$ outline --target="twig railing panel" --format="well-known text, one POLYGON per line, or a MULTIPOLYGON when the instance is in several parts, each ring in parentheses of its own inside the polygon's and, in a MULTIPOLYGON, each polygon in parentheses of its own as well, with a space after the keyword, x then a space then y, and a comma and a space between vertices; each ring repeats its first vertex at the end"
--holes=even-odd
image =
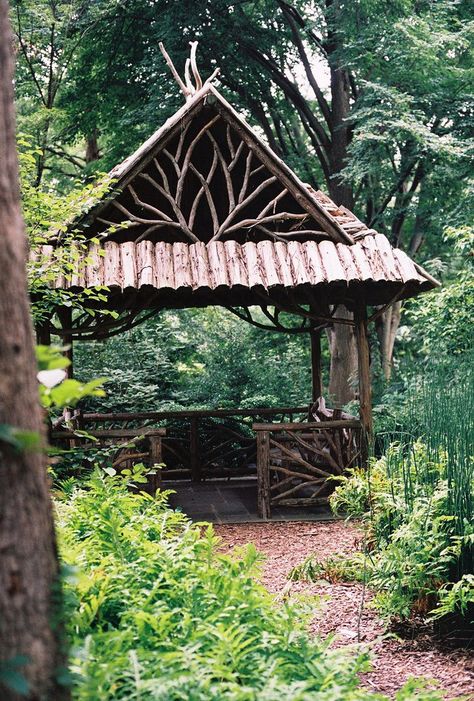
POLYGON ((111 466, 119 472, 126 468, 131 469, 138 461, 149 467, 148 480, 146 488, 152 495, 161 486, 161 466, 163 462, 162 441, 166 434, 166 429, 162 428, 139 427, 135 428, 109 429, 78 431, 77 425, 71 430, 55 430, 50 433, 50 439, 53 444, 67 450, 73 448, 83 453, 84 462, 88 462, 88 454, 95 455, 100 448, 111 448, 111 453, 109 457, 111 466))
POLYGON ((335 485, 331 478, 360 463, 363 456, 365 440, 360 420, 340 420, 329 421, 269 424, 254 424, 257 440, 258 511, 261 517, 268 520, 271 516, 272 506, 315 506, 327 503, 329 496, 335 485))
POLYGON ((197 481, 218 477, 236 477, 256 474, 257 450, 255 436, 252 426, 256 421, 281 422, 305 419, 309 407, 287 407, 244 409, 193 410, 177 411, 145 412, 85 413, 76 415, 74 419, 74 428, 93 432, 105 426, 109 429, 131 430, 135 426, 166 427, 166 435, 162 439, 162 455, 165 466, 162 472, 162 479, 190 479, 197 481))

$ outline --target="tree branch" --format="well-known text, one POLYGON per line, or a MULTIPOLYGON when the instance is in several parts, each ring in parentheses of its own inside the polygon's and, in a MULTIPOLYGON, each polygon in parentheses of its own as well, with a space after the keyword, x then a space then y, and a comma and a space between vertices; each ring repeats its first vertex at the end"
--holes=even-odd
POLYGON ((283 0, 279 0, 279 4, 285 17, 287 18, 292 34, 296 46, 306 74, 308 81, 312 88, 326 123, 330 131, 332 130, 332 114, 326 99, 320 88, 313 72, 296 24, 294 16, 294 9, 283 0))

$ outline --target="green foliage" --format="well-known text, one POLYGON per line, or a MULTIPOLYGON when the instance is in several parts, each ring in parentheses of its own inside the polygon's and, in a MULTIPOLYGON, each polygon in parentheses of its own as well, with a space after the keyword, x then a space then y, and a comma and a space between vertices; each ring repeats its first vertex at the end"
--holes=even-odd
MULTIPOLYGON (((210 408, 305 405, 309 403, 311 382, 310 341, 307 334, 296 336, 266 332, 251 326, 218 308, 163 313, 135 329, 103 342, 77 344, 75 348, 75 369, 77 376, 86 381, 102 373, 109 378, 107 397, 94 402, 93 406, 100 410, 119 411, 160 410, 186 408, 210 408)), ((327 346, 323 356, 327 366, 327 346)))
POLYGON ((19 429, 8 424, 0 424, 0 445, 3 443, 9 445, 19 452, 38 449, 40 442, 39 435, 35 432, 19 429))
POLYGON ((370 574, 370 582, 378 591, 375 604, 382 615, 389 618, 395 616, 406 619, 414 613, 425 614, 432 609, 437 600, 437 591, 441 584, 449 580, 452 568, 460 554, 460 549, 456 544, 453 525, 454 517, 447 515, 447 489, 440 486, 429 498, 423 497, 416 498, 412 509, 392 532, 385 546, 373 559, 373 567, 370 574))
POLYGON ((356 470, 338 480, 339 484, 331 498, 332 508, 365 519, 367 555, 366 565, 370 584, 377 590, 375 605, 386 618, 408 618, 413 614, 426 614, 432 610, 437 618, 449 612, 461 614, 469 619, 472 615, 472 570, 474 559, 473 517, 474 463, 472 452, 472 422, 461 419, 472 411, 472 372, 460 384, 447 387, 439 384, 440 376, 422 388, 408 418, 413 432, 419 432, 425 440, 410 443, 408 434, 403 435, 403 443, 389 445, 380 459, 373 460, 367 472, 356 470))
POLYGON ((474 574, 464 574, 458 582, 444 584, 438 591, 439 602, 437 607, 430 617, 433 619, 439 619, 447 615, 454 613, 459 613, 463 616, 469 615, 469 610, 472 612, 473 618, 470 622, 474 623, 474 574))
MULTIPOLYGON (((35 160, 38 150, 33 147, 29 137, 20 135, 17 141, 19 155, 21 193, 23 213, 30 249, 36 254, 29 257, 27 266, 28 282, 32 314, 35 321, 40 322, 51 318, 58 306, 66 307, 93 316, 99 311, 114 318, 116 313, 105 308, 103 304, 106 300, 107 289, 99 286, 87 289, 82 292, 75 292, 55 288, 55 284, 60 277, 71 282, 72 275, 77 275, 88 263, 86 238, 76 230, 68 230, 68 224, 75 218, 79 216, 103 196, 111 187, 110 179, 104 176, 95 183, 83 184, 76 181, 74 189, 67 195, 60 195, 55 191, 47 187, 42 187, 35 184, 35 160), (62 238, 62 245, 50 250, 50 255, 41 254, 42 246, 51 245, 53 239, 58 236, 62 238)), ((91 240, 98 244, 98 239, 91 240)))
POLYGON ((341 554, 332 556, 324 560, 320 560, 313 555, 308 556, 303 562, 293 568, 289 575, 289 579, 293 581, 307 581, 314 582, 323 579, 333 583, 338 583, 342 581, 363 581, 366 568, 364 559, 361 553, 355 553, 350 558, 341 554))
POLYGON ((418 299, 413 301, 409 306, 407 314, 413 330, 412 347, 417 353, 421 353, 427 356, 435 351, 448 357, 458 356, 472 349, 473 345, 472 330, 472 320, 474 312, 474 272, 471 266, 459 274, 455 282, 444 287, 439 292, 426 295, 423 300, 418 299))
MULTIPOLYGON (((86 397, 99 397, 105 394, 101 386, 105 380, 99 378, 84 384, 74 380, 66 379, 64 368, 68 366, 70 361, 62 355, 62 349, 58 347, 39 345, 37 349, 39 392, 39 398, 43 407, 50 409, 60 409, 73 406, 80 400, 86 397)), ((18 451, 35 451, 41 449, 42 442, 38 433, 26 430, 7 424, 0 424, 0 444, 6 444, 18 451)))
MULTIPOLYGON (((251 545, 231 555, 221 555, 213 529, 191 524, 182 514, 168 510, 165 493, 153 498, 143 493, 130 493, 123 479, 96 472, 85 485, 57 503, 61 550, 68 574, 65 586, 68 605, 68 630, 74 644, 71 659, 75 701, 132 699, 174 701, 231 699, 235 701, 276 701, 285 698, 306 701, 357 701, 386 698, 360 688, 357 673, 367 668, 367 656, 360 652, 354 657, 310 637, 304 630, 306 617, 300 606, 290 603, 275 606, 274 598, 255 580, 262 558, 251 545)), ((421 684, 411 680, 396 698, 432 701, 440 698, 439 692, 424 690, 421 684)))
POLYGON ((357 468, 350 469, 345 474, 335 478, 337 485, 330 498, 331 507, 335 514, 358 518, 363 516, 369 511, 372 499, 376 499, 378 494, 382 493, 390 488, 383 458, 370 466, 370 473, 363 469, 357 468))
POLYGON ((47 180, 61 189, 69 189, 68 185, 85 165, 82 149, 76 138, 61 100, 64 88, 68 81, 71 62, 86 35, 96 25, 101 13, 109 3, 87 2, 80 0, 61 0, 53 2, 46 0, 14 0, 10 3, 12 24, 17 44, 17 68, 15 78, 19 128, 30 135, 35 148, 33 167, 34 182, 38 185, 47 180))
POLYGON ((62 349, 58 347, 41 345, 37 347, 38 372, 40 400, 44 407, 50 409, 59 409, 76 406, 77 402, 87 397, 102 397, 106 394, 102 388, 105 378, 98 378, 85 383, 72 379, 67 379, 64 368, 69 366, 70 361, 62 355, 62 349))

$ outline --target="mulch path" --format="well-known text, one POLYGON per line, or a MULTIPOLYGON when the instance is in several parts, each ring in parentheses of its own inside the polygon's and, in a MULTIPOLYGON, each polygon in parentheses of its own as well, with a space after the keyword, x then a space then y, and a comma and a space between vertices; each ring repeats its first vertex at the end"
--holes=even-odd
POLYGON ((334 554, 350 552, 360 546, 361 532, 356 525, 340 521, 325 522, 283 522, 215 525, 216 532, 222 539, 222 548, 226 550, 252 542, 267 557, 262 574, 262 581, 272 593, 302 593, 318 596, 320 601, 315 607, 315 617, 310 626, 311 632, 320 637, 335 633, 334 646, 353 645, 358 642, 369 645, 373 654, 373 670, 363 676, 363 682, 369 689, 392 696, 409 677, 425 677, 437 680, 446 693, 445 699, 457 699, 465 696, 474 701, 474 656, 471 651, 444 646, 428 633, 422 631, 408 639, 384 637, 385 630, 376 613, 367 606, 372 596, 359 583, 295 582, 289 584, 288 575, 292 568, 302 562, 308 555, 313 554, 322 559, 334 554), (364 604, 361 612, 361 603, 364 598, 364 604))

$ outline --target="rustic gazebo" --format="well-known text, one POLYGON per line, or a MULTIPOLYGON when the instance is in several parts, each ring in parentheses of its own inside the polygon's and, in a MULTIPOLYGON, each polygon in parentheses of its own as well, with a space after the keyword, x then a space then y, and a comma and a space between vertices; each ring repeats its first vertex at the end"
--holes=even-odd
MULTIPOLYGON (((313 402, 321 396, 319 334, 325 326, 340 323, 354 325, 358 348, 360 419, 321 409, 304 416, 303 408, 283 410, 301 419, 274 423, 278 410, 241 412, 260 421, 253 424, 254 435, 236 447, 249 464, 257 465, 260 515, 269 517, 271 504, 320 503, 327 497, 326 478, 364 459, 366 440, 372 429, 370 367, 367 325, 393 303, 437 286, 436 280, 400 250, 393 248, 385 236, 368 228, 344 207, 338 207, 328 196, 301 182, 221 95, 210 79, 202 85, 193 56, 190 64, 196 84, 179 81, 187 102, 132 155, 110 172, 114 188, 71 225, 89 242, 74 273, 56 280, 55 287, 74 291, 106 286, 107 309, 118 313, 117 319, 104 315, 73 317, 67 308, 58 310, 61 329, 47 325, 38 330, 41 339, 51 332, 62 334, 66 341, 104 338, 128 328, 163 309, 219 305, 257 326, 295 333, 309 333, 312 341, 313 402), (284 326, 284 311, 299 317, 299 326, 284 326), (343 306, 353 314, 353 320, 339 312, 343 306)), ((207 476, 197 447, 202 437, 196 420, 207 412, 182 412, 190 421, 188 456, 173 473, 190 471, 195 480, 207 476)), ((151 423, 178 416, 151 411, 140 415, 85 415, 84 420, 117 422, 138 419, 151 423)), ((238 438, 217 425, 223 439, 212 442, 212 451, 229 449, 238 438)), ((43 247, 42 257, 53 259, 62 241, 58 236, 53 245, 43 247)), ((227 413, 217 411, 206 414, 217 419, 227 413)))

